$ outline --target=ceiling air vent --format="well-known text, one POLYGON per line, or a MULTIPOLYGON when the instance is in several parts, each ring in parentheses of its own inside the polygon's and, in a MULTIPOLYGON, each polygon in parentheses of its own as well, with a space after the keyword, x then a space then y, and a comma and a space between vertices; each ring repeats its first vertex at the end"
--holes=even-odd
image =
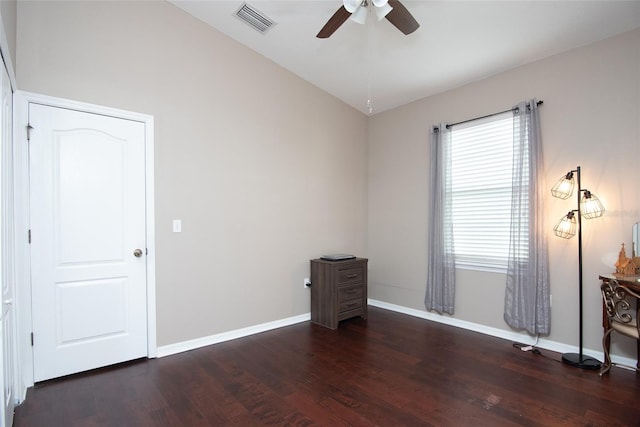
POLYGON ((254 8, 254 7, 250 5, 245 2, 241 6, 234 15, 243 21, 262 34, 264 34, 272 27, 277 24, 273 20, 254 8))

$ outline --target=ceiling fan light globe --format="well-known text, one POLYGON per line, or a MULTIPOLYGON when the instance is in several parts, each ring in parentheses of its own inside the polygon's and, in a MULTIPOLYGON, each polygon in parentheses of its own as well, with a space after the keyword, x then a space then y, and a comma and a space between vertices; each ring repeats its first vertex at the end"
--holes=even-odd
POLYGON ((372 4, 377 7, 382 7, 388 4, 388 0, 372 0, 372 4))
POLYGON ((346 10, 351 13, 354 13, 361 3, 361 1, 357 0, 343 0, 343 5, 346 10))
POLYGON ((355 12, 353 13, 352 14, 350 19, 357 23, 361 24, 365 24, 367 19, 367 8, 362 6, 357 8, 355 12))
POLYGON ((385 4, 379 7, 374 8, 374 10, 377 20, 380 21, 386 17, 389 12, 393 9, 388 3, 385 3, 385 4))

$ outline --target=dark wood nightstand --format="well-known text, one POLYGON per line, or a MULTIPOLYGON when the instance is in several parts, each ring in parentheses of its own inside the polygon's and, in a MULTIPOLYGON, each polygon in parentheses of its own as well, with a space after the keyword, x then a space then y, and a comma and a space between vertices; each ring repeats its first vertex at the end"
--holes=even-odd
POLYGON ((311 260, 311 322, 336 330, 339 321, 357 316, 367 318, 367 259, 361 258, 339 261, 331 261, 320 259, 311 260))

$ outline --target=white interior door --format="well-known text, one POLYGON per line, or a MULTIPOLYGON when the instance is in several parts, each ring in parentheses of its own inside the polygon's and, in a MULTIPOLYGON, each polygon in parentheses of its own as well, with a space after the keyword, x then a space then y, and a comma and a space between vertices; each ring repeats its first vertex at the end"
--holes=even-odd
POLYGON ((30 195, 33 343, 34 382, 40 381, 137 358, 147 356, 147 320, 145 220, 145 123, 96 114, 30 103, 29 107, 30 143, 30 195))
POLYGON ((12 137, 13 115, 13 95, 9 78, 6 69, 3 65, 0 82, 1 92, 0 97, 1 103, 0 122, 2 186, 1 195, 1 227, 0 231, 1 249, 1 294, 2 302, 1 306, 2 362, 3 408, 4 412, 3 421, 5 426, 12 426, 15 401, 14 391, 15 379, 15 325, 14 292, 15 275, 14 264, 14 242, 13 163, 13 142, 12 137))

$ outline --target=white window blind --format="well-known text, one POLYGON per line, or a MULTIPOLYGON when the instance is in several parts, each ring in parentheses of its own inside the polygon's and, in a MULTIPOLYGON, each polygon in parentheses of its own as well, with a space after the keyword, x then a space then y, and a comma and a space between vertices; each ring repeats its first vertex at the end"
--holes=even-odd
MULTIPOLYGON (((513 148, 513 114, 508 112, 489 118, 455 126, 451 134, 451 163, 452 217, 456 263, 458 267, 498 271, 506 271, 508 258, 511 208, 513 148)), ((524 229, 520 231, 526 239, 529 230, 524 229)))

